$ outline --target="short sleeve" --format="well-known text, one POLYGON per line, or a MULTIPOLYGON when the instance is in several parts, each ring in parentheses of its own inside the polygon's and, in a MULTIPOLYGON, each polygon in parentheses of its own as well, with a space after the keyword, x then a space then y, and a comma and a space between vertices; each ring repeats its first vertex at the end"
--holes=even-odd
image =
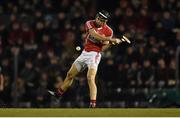
POLYGON ((106 32, 106 36, 111 37, 113 36, 113 32, 111 28, 107 27, 106 32))
POLYGON ((88 31, 88 30, 93 28, 93 26, 92 26, 90 21, 87 21, 85 24, 85 30, 88 31))

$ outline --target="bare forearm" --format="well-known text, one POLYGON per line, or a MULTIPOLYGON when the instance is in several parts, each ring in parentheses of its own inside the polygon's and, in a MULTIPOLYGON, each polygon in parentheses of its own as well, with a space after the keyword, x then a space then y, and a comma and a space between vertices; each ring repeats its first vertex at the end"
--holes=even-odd
POLYGON ((104 51, 108 49, 109 48, 111 44, 107 44, 109 45, 105 45, 102 47, 102 51, 104 51))
POLYGON ((94 37, 96 40, 103 41, 108 41, 114 44, 119 44, 121 42, 120 39, 116 38, 112 38, 112 36, 107 37, 102 35, 98 33, 93 29, 89 29, 89 32, 90 36, 94 37))
POLYGON ((96 39, 100 41, 111 41, 111 38, 110 37, 106 37, 97 33, 94 29, 90 29, 89 32, 89 34, 95 38, 96 39))

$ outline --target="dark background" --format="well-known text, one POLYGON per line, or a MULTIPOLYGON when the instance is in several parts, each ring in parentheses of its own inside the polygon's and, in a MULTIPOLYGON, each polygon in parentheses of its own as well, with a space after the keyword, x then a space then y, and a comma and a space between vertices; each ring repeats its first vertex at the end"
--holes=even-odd
POLYGON ((76 51, 74 47, 79 46, 83 47, 84 27, 85 21, 94 19, 97 12, 104 9, 111 13, 111 18, 108 24, 113 30, 115 37, 120 37, 125 34, 132 42, 132 44, 122 43, 122 45, 110 47, 110 49, 102 53, 102 60, 99 66, 97 77, 98 94, 97 103, 97 107, 121 107, 125 108, 132 107, 179 107, 179 71, 178 67, 179 61, 180 29, 180 0, 158 0, 154 1, 150 0, 65 0, 33 0, 29 1, 25 0, 0 0, 0 64, 5 81, 3 90, 0 90, 0 107, 87 107, 89 102, 89 92, 86 77, 86 71, 74 78, 74 82, 71 88, 66 92, 61 101, 56 101, 45 92, 49 88, 55 88, 61 83, 74 60, 77 58, 81 51, 76 51))

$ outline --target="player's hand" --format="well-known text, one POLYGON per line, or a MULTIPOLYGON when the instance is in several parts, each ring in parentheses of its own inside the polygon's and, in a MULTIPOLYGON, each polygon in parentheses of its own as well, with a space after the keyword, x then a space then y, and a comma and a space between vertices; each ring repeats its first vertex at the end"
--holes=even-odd
POLYGON ((116 41, 115 44, 120 44, 122 42, 119 38, 115 38, 116 41))
POLYGON ((122 41, 118 38, 113 38, 112 37, 111 42, 113 45, 120 44, 122 41))
POLYGON ((130 44, 131 42, 127 37, 123 35, 121 39, 117 38, 113 38, 109 41, 111 41, 111 44, 116 45, 116 44, 120 44, 121 42, 125 42, 130 44))
POLYGON ((102 43, 103 45, 107 45, 111 42, 107 41, 103 41, 102 43))

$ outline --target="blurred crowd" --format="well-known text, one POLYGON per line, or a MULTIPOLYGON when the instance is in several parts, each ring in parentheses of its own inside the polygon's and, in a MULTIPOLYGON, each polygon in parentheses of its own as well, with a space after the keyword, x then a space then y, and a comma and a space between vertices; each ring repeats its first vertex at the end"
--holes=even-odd
POLYGON ((45 92, 49 88, 56 88, 63 80, 72 63, 80 53, 74 49, 77 46, 83 47, 84 29, 84 24, 87 20, 94 19, 94 17, 99 10, 108 9, 111 15, 111 19, 108 23, 114 32, 114 36, 118 37, 125 35, 130 38, 132 44, 123 43, 118 46, 114 46, 102 53, 102 60, 100 64, 97 76, 98 94, 98 103, 99 107, 147 107, 146 96, 151 90, 165 88, 174 88, 178 82, 175 77, 176 65, 176 51, 180 43, 180 0, 158 0, 154 1, 148 0, 127 0, 105 1, 102 5, 103 0, 29 0, 0 0, 0 63, 5 80, 4 89, 0 91, 0 101, 1 107, 86 107, 89 100, 88 87, 85 72, 76 77, 73 85, 63 97, 61 101, 56 101, 45 92), (109 4, 112 8, 107 8, 109 4))

